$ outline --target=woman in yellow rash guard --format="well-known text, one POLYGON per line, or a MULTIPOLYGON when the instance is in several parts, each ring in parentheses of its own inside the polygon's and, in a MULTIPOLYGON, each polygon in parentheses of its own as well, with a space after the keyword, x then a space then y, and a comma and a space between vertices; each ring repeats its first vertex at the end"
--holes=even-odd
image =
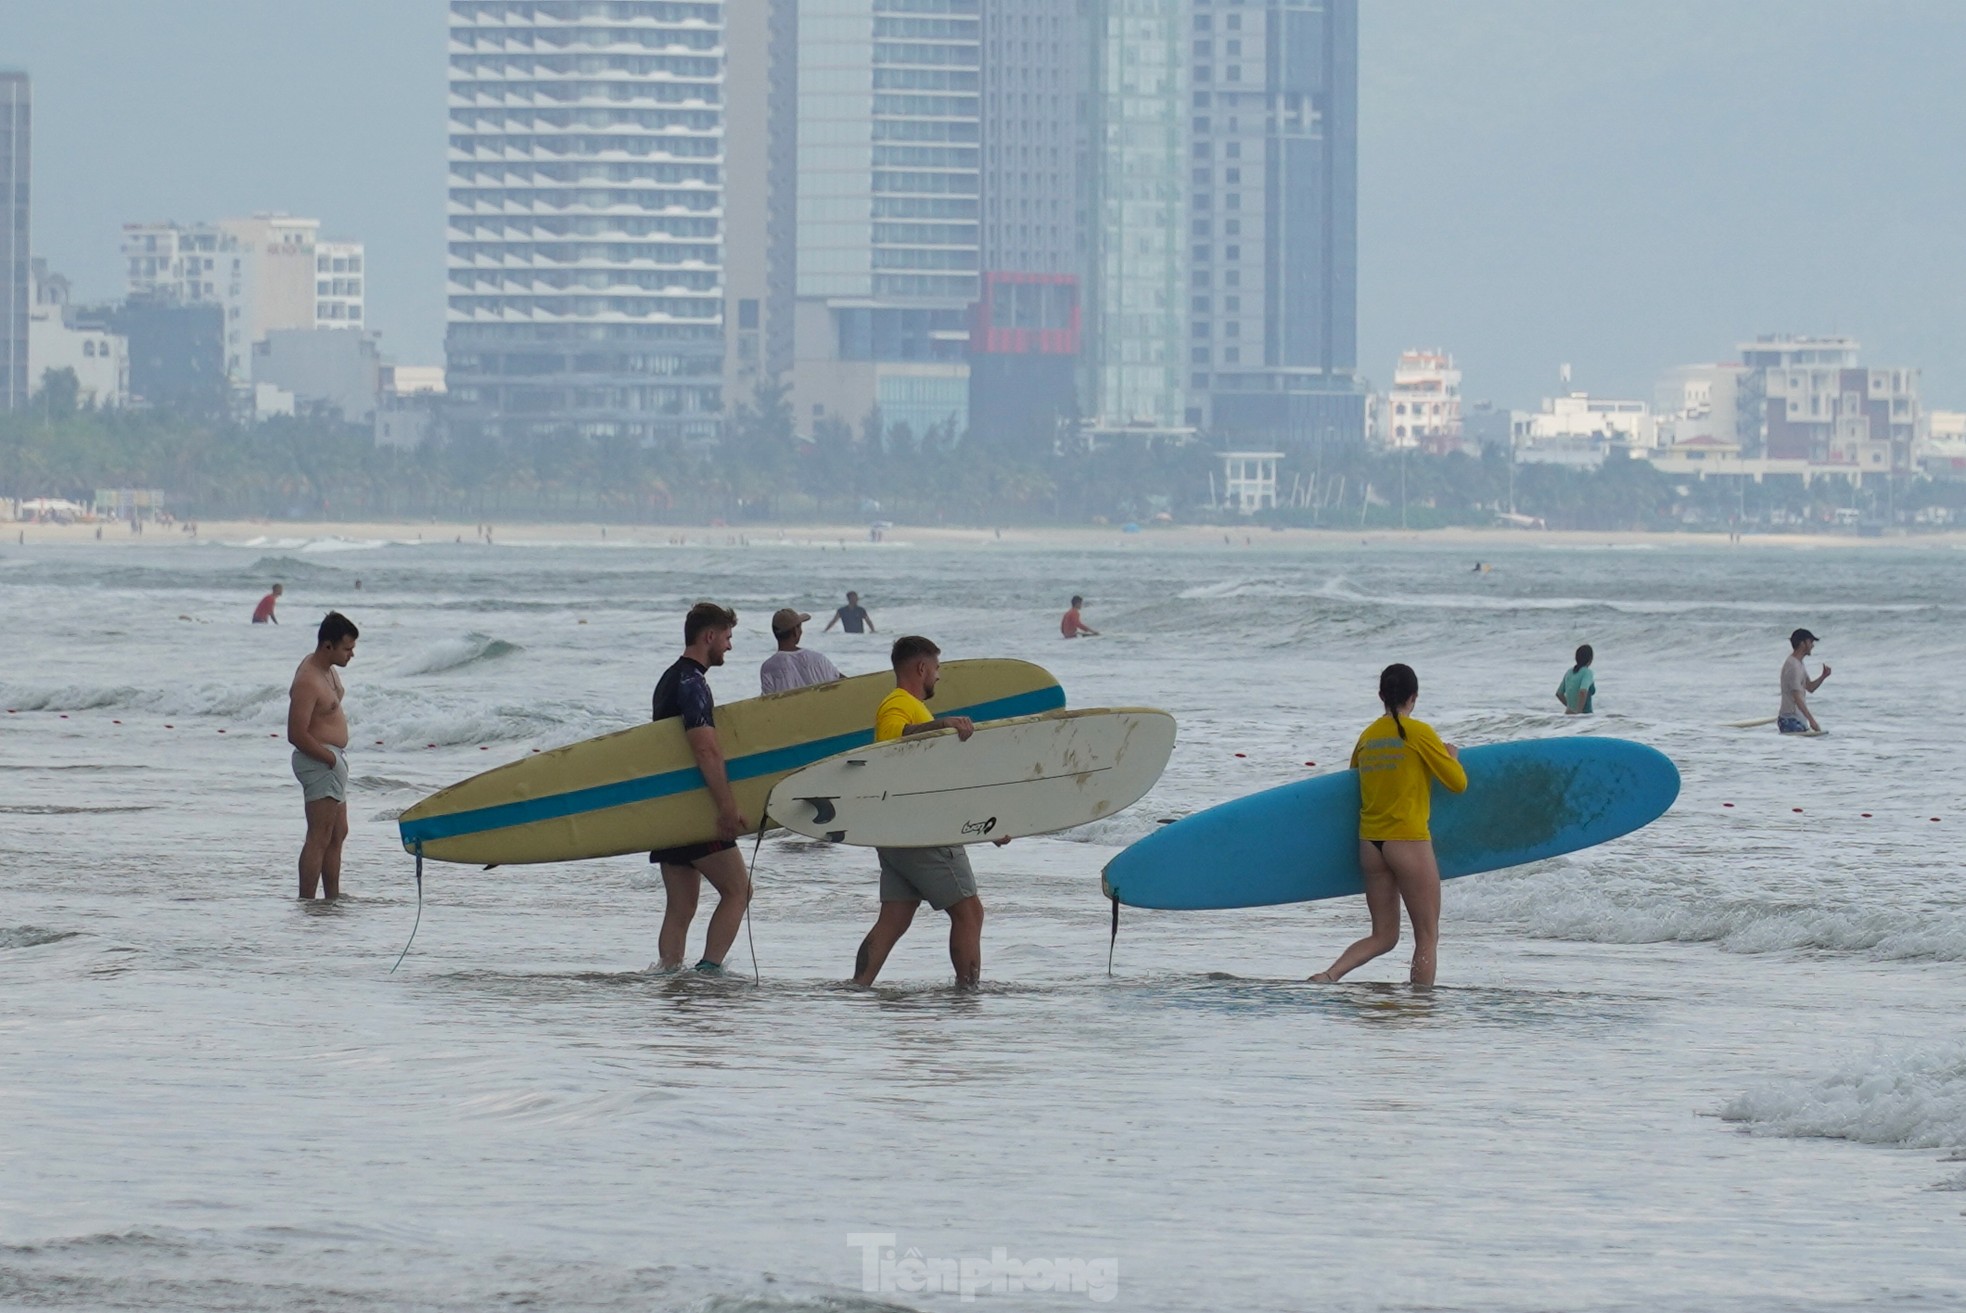
POLYGON ((1359 853, 1372 932, 1347 948, 1329 968, 1309 978, 1315 983, 1337 982, 1352 970, 1398 946, 1400 924, 1399 905, 1403 900, 1416 939, 1410 978, 1414 985, 1432 986, 1435 977, 1441 897, 1439 873, 1429 831, 1431 779, 1456 793, 1467 789, 1467 777, 1453 745, 1443 743, 1430 725, 1410 718, 1420 690, 1416 673, 1406 664, 1393 664, 1381 673, 1379 695, 1386 712, 1363 732, 1352 755, 1352 766, 1359 770, 1361 801, 1359 853))

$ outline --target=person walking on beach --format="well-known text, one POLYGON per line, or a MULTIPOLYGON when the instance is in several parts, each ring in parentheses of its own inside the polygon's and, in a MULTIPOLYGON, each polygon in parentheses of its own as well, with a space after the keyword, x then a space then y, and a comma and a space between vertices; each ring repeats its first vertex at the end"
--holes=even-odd
POLYGON ((1454 745, 1443 743, 1430 725, 1411 719, 1420 686, 1412 667, 1397 663, 1382 670, 1378 694, 1386 713, 1364 730, 1353 752, 1351 765, 1359 771, 1361 802, 1359 853, 1372 932, 1348 947, 1329 968, 1310 977, 1313 982, 1332 983, 1399 944, 1400 902, 1404 902, 1416 944, 1409 978, 1414 985, 1431 986, 1435 980, 1441 899, 1439 870, 1430 839, 1430 784, 1435 779, 1452 792, 1464 792, 1468 782, 1454 745))
POLYGON ((762 663, 760 670, 761 692, 767 694, 839 680, 843 675, 824 654, 800 647, 804 623, 812 618, 810 614, 789 607, 780 609, 772 615, 771 626, 778 649, 762 663))
POLYGON ((1061 619, 1061 635, 1068 640, 1082 635, 1099 636, 1099 632, 1083 622, 1080 611, 1084 603, 1083 596, 1075 595, 1071 599, 1070 607, 1061 619))
POLYGON ((1808 706, 1807 696, 1817 691, 1831 674, 1831 668, 1826 662, 1813 680, 1809 678, 1804 661, 1812 653, 1819 638, 1806 628, 1799 628, 1791 633, 1791 653, 1784 661, 1780 676, 1781 699, 1776 723, 1779 733, 1792 734, 1809 732, 1822 733, 1821 727, 1808 706))
MULTIPOLYGON (((983 909, 965 848, 959 847, 877 848, 881 876, 879 914, 856 954, 854 985, 871 986, 893 948, 907 931, 922 901, 950 917, 950 954, 958 988, 974 988, 980 980, 983 909)), ((975 730, 969 717, 933 717, 925 704, 933 698, 939 676, 939 647, 927 638, 913 635, 896 639, 890 654, 897 687, 881 702, 876 715, 875 740, 881 742, 937 730, 950 729, 964 742, 975 730)))
POLYGON ((719 973, 742 924, 751 893, 747 867, 734 840, 749 828, 734 799, 714 722, 714 702, 706 677, 708 668, 723 665, 737 619, 735 612, 706 600, 691 607, 684 620, 685 652, 660 676, 652 695, 652 720, 681 719, 684 736, 717 810, 717 839, 651 852, 649 860, 660 867, 667 898, 659 937, 657 970, 680 970, 703 879, 707 879, 720 895, 708 926, 704 952, 695 970, 719 973))
POLYGON ((312 900, 318 891, 327 900, 338 899, 342 849, 348 830, 347 808, 348 768, 345 751, 349 740, 344 687, 337 671, 351 662, 359 635, 358 627, 344 615, 330 611, 318 627, 316 649, 301 661, 290 688, 287 739, 294 749, 290 765, 303 790, 306 833, 299 859, 299 899, 312 900))
POLYGON ((1561 680, 1555 697, 1564 705, 1566 715, 1593 714, 1595 685, 1592 667, 1595 652, 1590 644, 1583 644, 1576 649, 1574 665, 1561 680))
POLYGON ((854 634, 878 632, 867 610, 859 604, 858 593, 849 590, 846 594, 846 605, 838 608, 822 632, 830 631, 836 623, 841 624, 843 633, 854 634))
POLYGON ((278 624, 275 608, 279 599, 283 594, 283 585, 277 582, 272 584, 270 592, 259 601, 252 615, 252 624, 268 623, 278 624))

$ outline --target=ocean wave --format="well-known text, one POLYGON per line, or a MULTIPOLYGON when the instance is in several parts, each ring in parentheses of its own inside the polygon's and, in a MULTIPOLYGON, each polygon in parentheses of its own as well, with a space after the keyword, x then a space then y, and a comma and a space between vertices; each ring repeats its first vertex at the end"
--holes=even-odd
POLYGON ((337 582, 343 579, 345 573, 339 568, 286 555, 271 555, 258 558, 242 572, 253 580, 277 581, 287 584, 297 582, 337 582))
MULTIPOLYGON (((484 704, 452 707, 433 706, 428 698, 395 695, 363 699, 361 705, 350 704, 355 714, 355 753, 370 740, 381 739, 392 745, 452 747, 542 739, 551 735, 557 742, 567 736, 569 722, 587 722, 584 714, 562 714, 559 709, 537 705, 484 704)), ((575 741, 607 731, 599 728, 591 733, 574 732, 575 741)), ((606 729, 623 728, 617 722, 606 729)), ((500 763, 487 761, 485 768, 500 763)))
POLYGON ((1950 1041, 1893 1053, 1877 1053, 1821 1077, 1770 1081, 1742 1092, 1722 1106, 1718 1115, 1754 1134, 1793 1138, 1830 1138, 1913 1149, 1959 1149, 1966 1146, 1966 1043, 1950 1041))
POLYGON ((1966 961, 1966 916, 1941 912, 1920 914, 1880 907, 1804 905, 1706 897, 1699 893, 1609 881, 1587 868, 1572 866, 1510 874, 1499 873, 1450 884, 1448 892, 1450 916, 1516 926, 1533 937, 1608 944, 1709 943, 1729 952, 1748 954, 1788 951, 1813 951, 1860 954, 1884 961, 1966 961))
POLYGON ((0 950, 6 950, 32 947, 76 937, 80 932, 57 930, 33 926, 0 927, 0 950))
POLYGON ((459 638, 442 640, 398 664, 393 672, 400 675, 422 675, 442 673, 460 669, 478 662, 497 659, 523 650, 519 645, 474 632, 459 638))
POLYGON ((248 719, 284 698, 286 690, 276 685, 197 684, 147 689, 130 685, 94 685, 18 686, 0 684, 0 699, 8 707, 24 711, 70 712, 120 709, 174 716, 212 716, 248 719))

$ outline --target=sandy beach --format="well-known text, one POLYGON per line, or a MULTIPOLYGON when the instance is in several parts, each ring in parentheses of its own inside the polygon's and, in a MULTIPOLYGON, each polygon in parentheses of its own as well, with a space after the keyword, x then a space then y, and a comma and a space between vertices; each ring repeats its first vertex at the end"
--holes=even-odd
MULTIPOLYGON (((984 527, 893 525, 874 543, 865 524, 775 525, 641 525, 520 521, 490 526, 493 545, 725 546, 810 545, 827 547, 992 544, 1084 549, 1108 544, 1132 548, 1225 546, 1316 549, 1363 544, 1465 546, 1473 551, 1522 546, 1591 548, 1738 549, 1930 548, 1952 550, 1966 547, 1966 531, 1861 537, 1853 533, 1752 533, 1732 545, 1724 532, 1595 531, 1460 527, 1421 530, 1272 528, 1260 525, 1159 525, 1128 533, 1116 525, 984 527)), ((482 543, 481 524, 444 521, 363 521, 199 520, 195 537, 181 525, 151 525, 139 536, 122 523, 81 522, 63 525, 0 520, 0 549, 11 543, 89 545, 193 546, 213 542, 234 545, 296 545, 311 541, 482 543)))

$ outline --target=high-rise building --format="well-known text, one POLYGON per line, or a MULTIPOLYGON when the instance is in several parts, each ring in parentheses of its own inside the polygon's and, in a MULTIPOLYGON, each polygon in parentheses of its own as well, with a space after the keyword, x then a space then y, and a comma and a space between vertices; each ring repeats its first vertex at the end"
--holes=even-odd
POLYGON ((1356 375, 1357 119, 1357 0, 1190 0, 1192 277, 1189 292, 1190 421, 1222 436, 1297 447, 1320 441, 1357 441, 1363 437, 1366 397, 1356 375))
POLYGON ((1083 179, 1087 155, 1088 23, 1084 0, 983 0, 981 8, 981 257, 983 288, 974 312, 970 344, 969 420, 972 438, 987 446, 1039 452, 1052 450, 1065 424, 1081 412, 1076 393, 1081 333, 1080 293, 1087 244, 1083 179))
POLYGON ((26 73, 0 72, 0 409, 13 410, 26 405, 35 381, 28 377, 28 339, 33 290, 30 262, 31 84, 26 73))
MULTIPOLYGON (((1094 0, 1089 41, 1087 204, 1085 402, 1096 433, 1174 434, 1189 428, 1186 300, 1190 266, 1188 202, 1189 107, 1188 28, 1192 0, 1094 0)), ((1194 254, 1201 255, 1203 243, 1197 228, 1194 254)))
POLYGON ((747 402, 759 386, 782 382, 793 368, 797 246, 798 0, 744 0, 726 5, 725 166, 725 404, 747 402))
POLYGON ((448 384, 466 425, 489 435, 538 436, 572 433, 666 441, 710 440, 719 432, 724 368, 724 0, 451 0, 449 21, 448 384))
POLYGON ((904 424, 918 438, 931 427, 960 433, 967 428, 969 311, 978 296, 980 264, 980 0, 798 0, 796 413, 802 431, 829 417, 857 425, 876 410, 887 431, 904 424))

